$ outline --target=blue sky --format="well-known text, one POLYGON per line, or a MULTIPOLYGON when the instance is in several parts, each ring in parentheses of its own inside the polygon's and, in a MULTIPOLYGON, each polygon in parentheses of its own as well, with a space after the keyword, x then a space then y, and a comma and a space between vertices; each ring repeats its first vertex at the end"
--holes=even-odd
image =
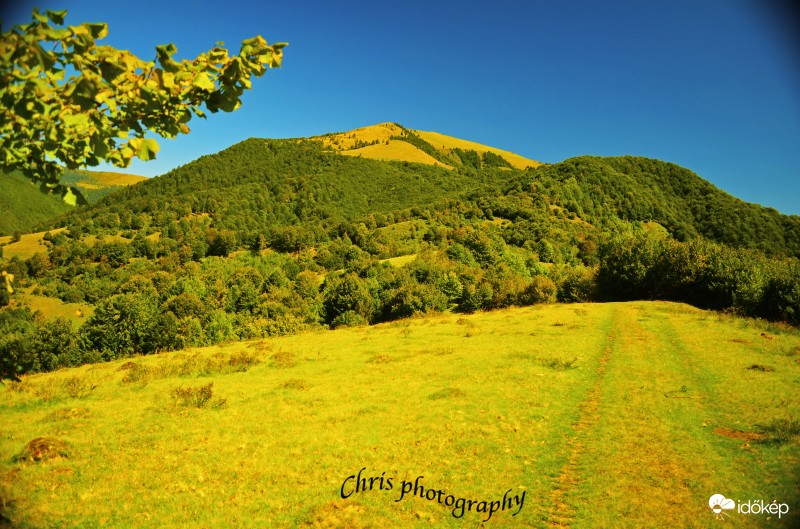
POLYGON ((409 0, 331 1, 139 1, 125 6, 106 0, 45 1, 16 3, 2 11, 3 28, 29 20, 32 7, 68 10, 67 23, 101 21, 109 23, 109 35, 102 43, 127 49, 150 60, 156 45, 171 42, 178 46, 178 58, 188 58, 207 50, 220 40, 235 51, 243 39, 260 34, 270 42, 288 41, 282 69, 270 71, 255 82, 240 111, 191 121, 192 133, 177 140, 162 140, 158 161, 134 163, 127 171, 151 177, 250 137, 301 137, 345 130, 386 121, 396 121, 409 128, 431 130, 509 150, 551 164, 581 154, 647 156, 683 165, 736 197, 800 215, 800 59, 794 14, 777 3, 752 0, 462 1, 409 0))

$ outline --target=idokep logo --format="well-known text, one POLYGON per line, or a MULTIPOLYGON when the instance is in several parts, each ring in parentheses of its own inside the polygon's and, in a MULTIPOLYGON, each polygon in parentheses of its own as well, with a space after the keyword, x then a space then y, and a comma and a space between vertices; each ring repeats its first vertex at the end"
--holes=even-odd
POLYGON ((713 494, 709 500, 709 506, 714 513, 716 518, 720 519, 724 519, 723 516, 727 516, 730 517, 730 515, 722 511, 735 509, 735 504, 734 500, 728 499, 720 494, 713 494))
POLYGON ((753 515, 773 515, 777 514, 779 519, 790 511, 788 504, 783 503, 779 504, 776 499, 769 503, 762 500, 752 500, 744 502, 739 501, 738 508, 734 500, 726 498, 720 494, 714 494, 709 499, 709 506, 717 519, 721 519, 725 516, 731 517, 726 511, 735 511, 740 514, 753 515))

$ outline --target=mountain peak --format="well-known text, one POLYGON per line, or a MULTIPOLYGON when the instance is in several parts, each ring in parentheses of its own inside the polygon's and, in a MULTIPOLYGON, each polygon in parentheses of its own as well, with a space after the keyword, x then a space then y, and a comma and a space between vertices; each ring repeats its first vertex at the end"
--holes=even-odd
POLYGON ((538 167, 541 163, 504 150, 434 132, 408 129, 397 123, 385 122, 342 132, 323 135, 312 138, 323 142, 324 147, 348 156, 354 156, 373 159, 412 162, 438 166, 453 169, 453 165, 459 163, 459 158, 454 152, 458 149, 462 151, 474 151, 481 156, 488 152, 501 157, 512 167, 519 169, 538 167))

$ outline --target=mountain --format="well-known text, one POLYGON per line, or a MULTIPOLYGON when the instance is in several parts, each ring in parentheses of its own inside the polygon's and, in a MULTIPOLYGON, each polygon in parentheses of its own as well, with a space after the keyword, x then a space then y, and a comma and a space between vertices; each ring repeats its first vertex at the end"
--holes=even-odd
POLYGON ((85 210, 74 210, 49 226, 56 227, 110 223, 128 231, 143 221, 153 229, 192 215, 206 215, 214 227, 235 231, 241 246, 259 233, 291 225, 321 236, 341 222, 410 209, 432 210, 450 201, 513 222, 517 242, 546 238, 577 248, 576 239, 597 238, 621 223, 650 222, 663 226, 674 238, 684 241, 699 237, 735 247, 758 249, 770 255, 800 256, 800 217, 782 215, 775 210, 744 202, 717 188, 690 171, 671 163, 638 157, 577 157, 549 166, 505 151, 432 132, 415 131, 394 123, 385 123, 342 133, 290 140, 249 139, 213 155, 205 156, 161 176, 123 190, 85 210))
POLYGON ((40 235, 4 245, 0 268, 14 279, 15 294, 0 287, 0 322, 0 369, 45 370, 97 360, 292 333, 318 328, 378 323, 431 312, 471 312, 533 303, 649 299, 675 301, 800 325, 800 218, 739 200, 676 164, 646 158, 581 156, 553 164, 540 164, 501 150, 391 123, 318 137, 275 140, 251 138, 156 177, 120 189, 88 206, 77 208, 39 224, 40 235), (77 307, 90 317, 49 323, 21 307, 25 302, 34 307, 77 307))
MULTIPOLYGON (((38 224, 63 213, 70 211, 71 207, 63 202, 59 197, 44 194, 39 191, 37 186, 27 179, 16 173, 0 175, 0 235, 9 235, 16 232, 25 233, 29 232, 38 224)), ((65 170, 61 180, 64 184, 78 188, 90 204, 119 189, 146 180, 145 177, 121 173, 105 172, 83 170, 77 171, 65 170)))
POLYGON ((452 169, 465 164, 458 153, 472 151, 478 154, 482 160, 488 152, 491 160, 493 154, 504 159, 503 164, 518 169, 537 168, 541 163, 510 152, 438 133, 407 129, 396 123, 382 123, 341 133, 334 133, 312 138, 312 140, 322 140, 324 147, 345 155, 372 159, 411 162, 440 166, 452 169))

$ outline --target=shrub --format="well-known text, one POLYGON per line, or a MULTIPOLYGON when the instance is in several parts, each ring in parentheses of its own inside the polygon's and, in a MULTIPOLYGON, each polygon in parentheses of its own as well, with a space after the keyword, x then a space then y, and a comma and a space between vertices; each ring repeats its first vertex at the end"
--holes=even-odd
POLYGON ((64 318, 55 318, 57 319, 42 322, 38 324, 35 332, 32 337, 31 342, 32 349, 37 359, 38 370, 49 371, 64 367, 76 366, 82 363, 83 356, 79 347, 79 336, 73 329, 72 324, 64 318))
POLYGON ((571 267, 564 270, 558 282, 557 300, 563 302, 584 302, 593 300, 595 297, 595 276, 596 270, 591 268, 577 267, 571 267))
POLYGON ((541 303, 550 303, 556 300, 557 287, 554 281, 548 277, 539 275, 533 277, 531 281, 520 295, 520 302, 525 305, 541 303))
POLYGON ((206 385, 198 387, 180 387, 173 389, 171 394, 175 404, 179 406, 201 408, 209 407, 212 408, 218 408, 226 405, 226 399, 217 398, 213 398, 213 382, 206 385))
POLYGON ((448 300, 445 294, 432 285, 413 283, 402 286, 394 291, 384 309, 384 314, 387 319, 395 319, 408 317, 433 311, 443 311, 447 309, 448 305, 448 300))
POLYGON ((93 314, 81 329, 81 338, 85 349, 95 349, 101 352, 104 359, 109 360, 132 355, 136 353, 145 354, 155 352, 162 337, 159 331, 159 314, 158 301, 149 296, 140 294, 125 294, 114 296, 100 303, 93 314))
MULTIPOLYGON (((352 272, 344 276, 334 279, 329 283, 327 279, 323 292, 323 312, 326 322, 331 324, 350 311, 365 322, 371 321, 375 308, 375 302, 364 281, 352 272)), ((349 315, 347 319, 352 319, 349 315)))

